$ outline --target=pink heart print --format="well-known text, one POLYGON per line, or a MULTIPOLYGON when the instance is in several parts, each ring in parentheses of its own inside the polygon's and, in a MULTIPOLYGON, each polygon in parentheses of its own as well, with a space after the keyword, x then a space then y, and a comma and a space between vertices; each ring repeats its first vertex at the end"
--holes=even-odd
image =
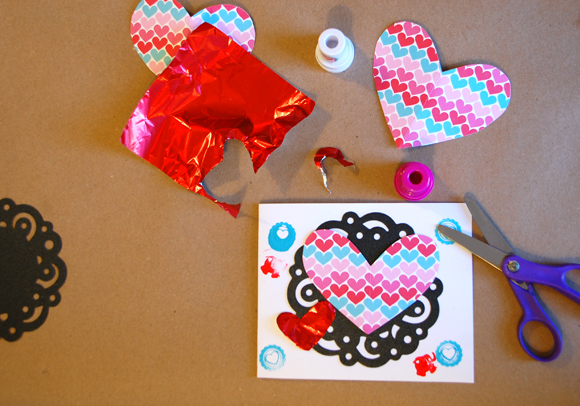
POLYGON ((511 84, 507 76, 498 68, 485 64, 477 64, 467 65, 446 71, 442 71, 438 55, 432 39, 422 26, 408 21, 400 21, 387 28, 380 37, 376 44, 373 68, 376 87, 385 118, 398 148, 404 148, 428 145, 463 137, 480 131, 501 116, 508 106, 511 95, 511 84))
POLYGON ((159 75, 171 62, 190 33, 203 23, 207 22, 213 25, 229 36, 247 51, 252 52, 255 41, 255 29, 252 19, 246 11, 239 7, 233 5, 221 4, 208 7, 200 11, 191 17, 185 8, 176 0, 141 0, 134 11, 131 21, 131 36, 136 51, 153 73, 159 75))
POLYGON ((371 265, 357 248, 343 233, 332 230, 317 230, 309 235, 303 248, 303 263, 308 276, 326 299, 352 322, 367 334, 372 333, 410 306, 430 287, 439 269, 439 251, 433 239, 424 235, 409 235, 392 245, 371 265), (343 243, 345 238, 349 243, 343 243))

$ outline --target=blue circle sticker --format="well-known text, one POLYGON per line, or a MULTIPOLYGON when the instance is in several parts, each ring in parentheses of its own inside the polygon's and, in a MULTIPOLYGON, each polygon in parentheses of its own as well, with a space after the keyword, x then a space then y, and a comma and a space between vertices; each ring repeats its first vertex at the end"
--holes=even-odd
POLYGON ((261 364, 266 370, 273 371, 277 370, 283 367, 285 360, 285 355, 283 350, 279 347, 275 345, 271 345, 264 347, 260 354, 259 359, 261 364))
MULTIPOLYGON (((452 219, 448 218, 443 220, 437 225, 442 225, 458 231, 461 232, 461 228, 457 221, 456 221, 452 219)), ((454 244, 454 241, 440 233, 437 227, 435 229, 435 233, 436 237, 441 243, 446 245, 450 245, 454 244)))
POLYGON ((268 237, 268 242, 271 248, 276 251, 283 252, 288 251, 291 247, 295 241, 296 237, 296 233, 293 227, 287 223, 281 222, 276 224, 270 229, 268 237))
POLYGON ((461 361, 462 357, 462 350, 459 344, 453 341, 443 341, 438 347, 436 351, 436 357, 438 362, 443 366, 448 367, 452 367, 456 365, 461 361))

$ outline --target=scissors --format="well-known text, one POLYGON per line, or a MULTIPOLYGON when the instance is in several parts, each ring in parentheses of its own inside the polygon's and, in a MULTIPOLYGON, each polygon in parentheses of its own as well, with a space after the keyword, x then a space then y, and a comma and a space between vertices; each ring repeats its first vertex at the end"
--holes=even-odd
POLYGON ((536 360, 545 362, 554 360, 560 355, 562 348, 562 338, 559 331, 538 302, 534 291, 533 284, 541 284, 550 287, 576 302, 580 304, 580 293, 570 287, 566 282, 566 276, 571 270, 580 269, 580 264, 554 265, 546 265, 530 262, 514 254, 513 250, 495 226, 472 197, 466 196, 465 201, 475 221, 484 235, 488 244, 466 235, 456 230, 442 225, 438 225, 439 232, 464 247, 502 272, 507 279, 522 309, 523 313, 518 325, 518 339, 525 352, 536 360), (545 352, 537 351, 528 344, 523 335, 524 326, 532 321, 541 323, 549 330, 554 340, 554 345, 552 349, 545 352))

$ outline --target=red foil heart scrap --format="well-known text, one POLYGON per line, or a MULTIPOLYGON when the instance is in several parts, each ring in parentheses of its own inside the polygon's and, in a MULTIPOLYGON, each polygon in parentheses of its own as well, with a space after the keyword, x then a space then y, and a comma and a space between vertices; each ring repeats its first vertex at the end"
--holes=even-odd
POLYGON ((203 23, 183 43, 172 62, 157 78, 140 101, 128 122, 120 141, 134 153, 156 166, 183 187, 208 198, 230 213, 234 217, 238 216, 240 204, 221 203, 207 192, 202 183, 206 175, 223 160, 225 142, 230 139, 240 140, 249 152, 255 172, 263 165, 272 152, 281 145, 288 131, 309 115, 313 110, 315 103, 218 29, 207 23, 203 23))
POLYGON ((283 333, 300 348, 307 351, 313 348, 325 334, 335 319, 335 308, 328 301, 321 301, 314 306, 301 318, 291 313, 286 312, 281 314, 277 317, 277 322, 278 326, 283 333))
POLYGON ((354 171, 354 162, 347 160, 341 150, 337 148, 331 147, 325 147, 318 150, 315 155, 314 162, 317 167, 322 173, 324 185, 328 192, 331 193, 330 189, 328 188, 328 184, 327 175, 322 164, 322 161, 327 158, 333 158, 345 167, 352 166, 354 171))

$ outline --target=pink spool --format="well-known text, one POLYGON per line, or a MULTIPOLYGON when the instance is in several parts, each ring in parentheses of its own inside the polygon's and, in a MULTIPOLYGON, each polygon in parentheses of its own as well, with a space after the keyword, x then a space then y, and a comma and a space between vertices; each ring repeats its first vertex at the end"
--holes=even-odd
POLYGON ((401 166, 396 172, 394 180, 394 185, 397 192, 400 196, 409 201, 420 201, 429 195, 434 186, 434 177, 432 171, 424 164, 417 162, 410 162, 401 166))

